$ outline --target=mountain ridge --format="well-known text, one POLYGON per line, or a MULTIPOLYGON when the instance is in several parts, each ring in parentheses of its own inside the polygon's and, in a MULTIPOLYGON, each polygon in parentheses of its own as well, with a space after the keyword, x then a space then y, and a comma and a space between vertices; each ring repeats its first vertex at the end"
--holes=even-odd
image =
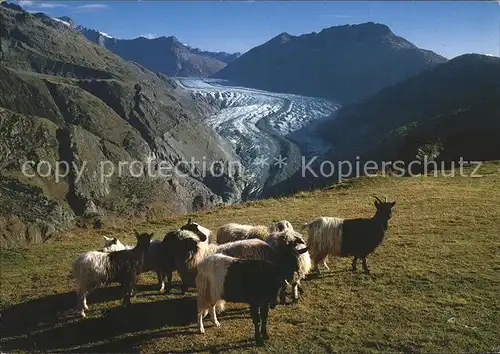
POLYGON ((420 49, 405 39, 396 35, 385 25, 369 22, 361 24, 337 26, 326 28, 318 33, 314 32, 297 36, 283 33, 252 49, 242 55, 212 76, 214 78, 225 79, 234 84, 278 92, 292 93, 320 97, 324 97, 345 103, 350 103, 367 98, 382 88, 419 73, 448 60, 430 51, 420 49))
POLYGON ((150 70, 163 73, 169 76, 184 76, 203 77, 210 76, 224 67, 230 62, 238 57, 241 53, 212 52, 189 46, 184 44, 174 36, 164 36, 153 38, 148 38, 144 36, 140 36, 132 39, 120 39, 112 37, 100 31, 87 28, 83 26, 78 26, 75 28, 89 40, 107 49, 128 61, 134 61, 146 67, 150 70))

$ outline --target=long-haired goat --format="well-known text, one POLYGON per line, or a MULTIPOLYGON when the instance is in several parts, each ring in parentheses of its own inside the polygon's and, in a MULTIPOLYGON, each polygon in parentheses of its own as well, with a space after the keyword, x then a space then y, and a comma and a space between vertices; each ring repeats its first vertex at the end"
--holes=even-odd
POLYGON ((216 306, 221 310, 224 306, 224 302, 243 303, 249 304, 255 332, 254 337, 257 345, 263 345, 265 340, 269 339, 267 328, 267 323, 269 308, 273 309, 276 305, 278 293, 283 286, 285 281, 291 281, 294 274, 298 269, 298 255, 307 251, 307 247, 297 251, 292 245, 275 248, 275 262, 260 260, 243 260, 221 254, 214 254, 202 260, 198 266, 198 273, 196 277, 198 320, 198 328, 200 333, 205 333, 203 319, 209 312, 212 321, 216 327, 220 326, 216 316, 216 306))
POLYGON ((274 252, 270 245, 259 239, 253 239, 241 240, 220 245, 210 244, 200 241, 199 237, 193 232, 186 230, 178 230, 167 233, 164 239, 164 266, 163 270, 168 280, 167 287, 167 293, 171 288, 171 284, 172 274, 175 269, 181 277, 181 289, 182 293, 186 292, 189 286, 195 286, 194 282, 198 265, 203 259, 212 254, 221 253, 238 258, 247 259, 272 259, 274 252))
MULTIPOLYGON (((161 240, 151 240, 150 245, 147 249, 144 258, 143 266, 141 272, 143 273, 151 271, 155 272, 157 276, 159 288, 159 292, 163 294, 165 287, 165 278, 163 272, 163 259, 164 254, 163 249, 163 245, 161 240)), ((127 249, 131 249, 134 247, 132 246, 122 244, 116 237, 111 238, 104 236, 105 241, 103 249, 100 251, 105 252, 114 252, 127 249)))
POLYGON ((235 223, 231 223, 223 225, 216 230, 216 240, 218 244, 222 244, 239 240, 257 238, 264 240, 271 232, 278 231, 284 231, 289 229, 293 230, 293 227, 289 221, 285 220, 273 221, 273 225, 269 226, 259 225, 254 226, 235 223))
POLYGON ((100 252, 96 251, 86 252, 73 261, 72 266, 72 275, 76 283, 76 291, 78 299, 78 307, 82 317, 85 317, 85 310, 88 310, 86 298, 89 293, 95 289, 112 282, 119 282, 122 287, 124 295, 122 305, 126 306, 130 305, 130 299, 135 293, 137 278, 141 271, 144 259, 144 254, 149 246, 151 238, 154 234, 140 234, 136 232, 137 245, 132 249, 113 252, 100 252))
MULTIPOLYGON (((273 232, 267 237, 266 241, 271 247, 275 248, 284 245, 291 245, 299 250, 306 248, 306 244, 302 235, 294 230, 286 230, 279 232, 273 232)), ((291 283, 292 287, 292 297, 294 301, 297 301, 299 297, 299 291, 300 281, 305 278, 311 269, 311 259, 308 251, 300 254, 298 271, 295 273, 291 283)), ((283 294, 281 298, 283 303, 285 298, 284 294, 286 290, 286 283, 282 290, 283 294)))
POLYGON ((371 218, 365 218, 347 219, 327 217, 320 217, 304 224, 303 228, 308 228, 308 240, 307 242, 314 265, 314 270, 319 273, 319 263, 326 264, 326 259, 328 255, 339 257, 354 257, 352 263, 352 270, 356 271, 358 258, 361 258, 364 272, 369 274, 369 270, 366 263, 366 257, 370 254, 380 245, 383 240, 388 227, 388 222, 392 216, 392 209, 397 202, 388 202, 387 196, 383 202, 379 197, 375 197, 376 214, 371 218))

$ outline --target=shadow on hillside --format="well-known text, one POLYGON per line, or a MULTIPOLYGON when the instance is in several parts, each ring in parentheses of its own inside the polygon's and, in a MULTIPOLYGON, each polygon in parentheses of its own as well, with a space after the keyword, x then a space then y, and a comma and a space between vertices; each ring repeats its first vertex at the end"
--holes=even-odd
MULTIPOLYGON (((4 310, 2 314, 1 345, 3 351, 21 350, 26 351, 89 351, 96 352, 115 351, 128 352, 139 347, 142 342, 160 336, 166 337, 181 334, 196 334, 196 298, 192 296, 148 302, 134 302, 130 308, 115 307, 102 311, 91 308, 98 302, 120 299, 120 288, 117 286, 96 290, 89 299, 89 307, 88 316, 94 316, 96 311, 101 311, 101 317, 81 319, 75 310, 76 297, 74 292, 52 295, 20 304, 4 310), (170 327, 192 326, 192 329, 166 329, 170 327), (155 330, 152 334, 146 332, 155 330)), ((221 316, 222 320, 249 318, 249 310, 245 308, 226 309, 221 316)), ((138 296, 149 296, 143 292, 154 288, 149 285, 138 285, 138 296)))

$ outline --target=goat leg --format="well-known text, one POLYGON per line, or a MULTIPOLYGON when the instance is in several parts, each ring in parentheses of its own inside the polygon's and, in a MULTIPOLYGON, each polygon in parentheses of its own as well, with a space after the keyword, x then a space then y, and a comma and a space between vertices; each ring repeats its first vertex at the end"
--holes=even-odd
POLYGON ((165 288, 165 283, 163 274, 160 270, 156 270, 157 280, 158 278, 158 284, 160 288, 159 291, 161 293, 163 293, 165 288))
POLYGON ((255 341, 257 346, 262 346, 264 343, 261 335, 260 328, 260 324, 259 307, 258 305, 250 304, 250 309, 252 320, 253 321, 255 334, 254 335, 255 341))
POLYGON ((260 310, 261 328, 261 333, 260 331, 263 340, 268 340, 269 336, 267 332, 267 324, 269 309, 269 305, 270 304, 266 303, 260 306, 260 310))
POLYGON ((210 312, 211 320, 216 327, 220 327, 220 324, 218 320, 217 321, 216 310, 216 304, 213 304, 210 309, 210 312))
POLYGON ((297 302, 299 298, 299 283, 297 282, 292 282, 292 289, 293 297, 292 297, 294 302, 297 302))
POLYGON ((280 303, 283 305, 287 304, 286 303, 286 290, 287 286, 285 282, 280 289, 279 295, 280 303))
POLYGON ((366 259, 366 257, 363 257, 362 260, 362 266, 365 273, 365 274, 369 274, 369 270, 367 266, 366 259))
POLYGON ((163 291, 168 294, 171 291, 172 287, 172 278, 173 272, 174 271, 170 270, 166 272, 167 283, 166 287, 167 288, 163 291))
POLYGON ((357 269, 357 257, 354 257, 352 263, 352 270, 354 273, 357 269))

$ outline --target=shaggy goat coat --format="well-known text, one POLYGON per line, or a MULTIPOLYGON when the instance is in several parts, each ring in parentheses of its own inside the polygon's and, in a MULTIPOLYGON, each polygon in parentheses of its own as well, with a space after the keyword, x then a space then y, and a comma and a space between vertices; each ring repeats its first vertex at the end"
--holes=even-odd
POLYGON ((344 219, 329 217, 320 217, 310 222, 304 224, 304 228, 308 227, 308 244, 313 261, 315 265, 315 270, 319 272, 318 264, 322 262, 326 265, 325 261, 328 255, 339 257, 354 257, 352 265, 353 272, 356 268, 356 263, 358 258, 362 258, 364 271, 368 273, 368 268, 366 262, 366 257, 376 249, 380 245, 384 238, 388 226, 388 222, 392 216, 392 212, 395 202, 383 201, 376 197, 375 203, 376 211, 375 215, 371 218, 344 219))
POLYGON ((218 244, 223 244, 240 240, 257 238, 258 239, 265 240, 270 233, 277 231, 293 230, 293 227, 289 221, 285 220, 281 220, 273 223, 270 227, 259 225, 256 226, 233 223, 226 224, 218 228, 216 232, 216 240, 218 244))
MULTIPOLYGON (((163 293, 165 286, 165 281, 163 273, 163 258, 164 254, 162 240, 151 240, 149 247, 147 249, 144 257, 144 261, 142 269, 142 273, 153 271, 156 273, 158 280, 158 284, 160 287, 159 291, 163 293)), ((105 244, 102 252, 114 252, 127 249, 132 249, 134 246, 125 245, 120 242, 117 238, 109 238, 105 237, 105 244)))
POLYGON ((259 239, 249 239, 232 242, 221 245, 209 244, 200 241, 194 233, 185 230, 181 233, 179 232, 169 233, 165 238, 165 256, 164 261, 166 266, 165 271, 169 280, 168 289, 171 289, 171 275, 174 270, 178 271, 181 277, 182 283, 182 290, 186 291, 189 286, 194 286, 194 278, 196 277, 198 264, 204 259, 212 254, 219 253, 238 258, 245 259, 249 259, 274 260, 274 250, 265 242, 259 239))
MULTIPOLYGON (((306 246, 303 236, 299 233, 290 229, 280 232, 273 232, 267 237, 266 241, 273 249, 283 244, 294 246, 298 251, 308 246, 306 246)), ((301 253, 298 259, 298 271, 294 273, 294 276, 291 283, 292 289, 293 299, 296 300, 299 298, 299 291, 300 281, 306 277, 311 270, 311 259, 309 252, 301 253)), ((286 291, 286 286, 282 291, 286 291)))
POLYGON ((144 254, 149 244, 152 235, 139 235, 138 242, 134 249, 111 252, 106 252, 92 251, 84 253, 72 262, 72 275, 76 283, 76 291, 78 299, 78 305, 82 317, 86 316, 84 311, 88 308, 86 298, 89 293, 97 288, 112 282, 118 282, 123 286, 124 293, 123 306, 130 304, 130 298, 135 289, 137 278, 141 271, 144 259, 144 254))
POLYGON ((329 255, 338 257, 342 256, 342 232, 344 219, 331 217, 319 217, 308 223, 304 224, 304 228, 308 228, 308 239, 307 244, 309 248, 309 252, 311 255, 315 264, 319 263, 324 260, 329 255))
POLYGON ((198 326, 200 333, 204 333, 203 318, 209 312, 214 325, 220 326, 216 316, 216 307, 223 308, 224 301, 249 304, 255 329, 255 339, 258 345, 262 344, 264 339, 268 339, 267 328, 267 319, 269 307, 273 308, 277 305, 276 298, 285 281, 290 281, 294 273, 298 270, 297 258, 300 253, 307 252, 307 247, 302 251, 298 252, 291 246, 283 246, 276 250, 276 261, 272 262, 263 260, 243 260, 220 254, 213 254, 203 259, 198 266, 198 273, 196 277, 198 317, 198 326))

